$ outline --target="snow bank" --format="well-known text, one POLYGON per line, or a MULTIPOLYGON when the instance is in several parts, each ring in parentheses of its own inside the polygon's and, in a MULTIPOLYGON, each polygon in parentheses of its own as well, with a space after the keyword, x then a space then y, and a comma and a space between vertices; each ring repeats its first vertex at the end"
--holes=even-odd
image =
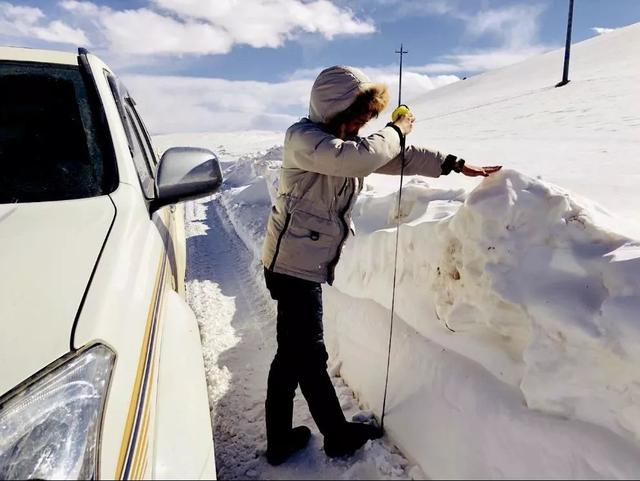
POLYGON ((260 263, 262 242, 270 209, 275 201, 282 156, 282 147, 276 146, 260 152, 243 156, 237 163, 230 167, 225 176, 225 184, 227 188, 220 197, 239 236, 254 255, 256 262, 256 268, 261 269, 260 263))
MULTIPOLYGON (((580 205, 563 190, 509 170, 484 180, 462 203, 451 201, 451 192, 441 191, 441 200, 425 186, 421 202, 416 194, 402 206, 396 307, 398 331, 394 338, 387 426, 406 454, 416 459, 427 473, 436 477, 516 476, 631 477, 640 471, 640 411, 640 374, 636 368, 640 359, 640 244, 594 224, 590 208, 580 205), (530 450, 557 453, 542 463, 530 450), (460 459, 454 463, 447 453, 453 450, 460 459), (476 453, 475 461, 461 461, 476 453)), ((389 326, 395 233, 390 222, 396 211, 395 197, 367 193, 359 200, 355 221, 360 234, 347 245, 336 275, 335 289, 327 292, 327 334, 346 381, 380 415, 389 326)))
MULTIPOLYGON (((447 209, 437 205, 425 207, 425 201, 410 200, 421 207, 405 207, 410 220, 401 226, 398 268, 398 315, 412 327, 429 338, 436 329, 447 335, 446 346, 476 361, 506 383, 521 387, 528 406, 601 424, 620 433, 630 432, 640 436, 640 373, 636 368, 640 361, 640 244, 594 225, 589 210, 575 202, 566 192, 507 169, 481 183, 451 217, 436 220, 447 209)), ((395 236, 386 219, 377 225, 384 204, 374 196, 363 196, 354 221, 367 232, 349 244, 337 271, 335 288, 350 296, 371 299, 389 309, 395 236)), ((387 212, 394 214, 394 199, 386 197, 387 212)))

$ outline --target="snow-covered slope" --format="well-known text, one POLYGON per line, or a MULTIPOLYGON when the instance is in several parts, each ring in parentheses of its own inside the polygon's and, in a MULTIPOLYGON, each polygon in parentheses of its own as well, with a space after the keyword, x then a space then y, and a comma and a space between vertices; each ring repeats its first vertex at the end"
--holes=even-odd
MULTIPOLYGON (((434 90, 419 99, 406 99, 418 118, 410 142, 426 145, 461 156, 473 163, 489 165, 502 164, 535 178, 540 177, 600 204, 609 210, 636 224, 634 232, 638 236, 638 214, 640 207, 640 99, 640 23, 573 45, 571 55, 570 84, 560 88, 553 87, 561 79, 564 50, 560 50, 532 58, 522 63, 487 73, 434 90)), ((455 177, 438 181, 438 186, 464 186, 470 189, 476 181, 455 177)), ((386 122, 384 117, 377 125, 386 122)))
MULTIPOLYGON (((462 155, 472 163, 505 164, 503 172, 482 181, 453 175, 440 179, 412 178, 405 184, 401 220, 397 297, 386 428, 403 452, 433 478, 636 478, 640 472, 640 262, 640 234, 633 218, 640 207, 638 153, 640 149, 640 49, 640 25, 634 25, 573 46, 571 84, 555 90, 561 68, 562 52, 554 52, 437 90, 411 104, 419 119, 410 140, 462 155), (617 213, 612 216, 600 204, 617 213)), ((333 362, 362 404, 380 415, 388 340, 395 231, 397 177, 371 176, 354 212, 358 235, 347 244, 333 288, 324 288, 326 336, 333 362)), ((225 139, 226 152, 247 153, 246 145, 260 143, 259 152, 227 165, 228 184, 221 197, 240 236, 257 255, 277 176, 281 137, 247 133, 225 139)), ((199 139, 214 149, 222 141, 216 135, 199 139)), ((181 143, 180 137, 160 139, 164 145, 181 143)))

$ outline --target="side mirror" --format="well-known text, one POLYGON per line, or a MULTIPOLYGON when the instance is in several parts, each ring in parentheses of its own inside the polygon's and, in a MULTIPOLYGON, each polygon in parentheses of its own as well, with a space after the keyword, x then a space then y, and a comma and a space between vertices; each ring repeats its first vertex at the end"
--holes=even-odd
POLYGON ((207 149, 184 147, 175 147, 167 150, 162 156, 158 165, 156 180, 157 194, 151 205, 151 212, 169 204, 209 195, 217 191, 223 180, 218 158, 214 153, 207 149))

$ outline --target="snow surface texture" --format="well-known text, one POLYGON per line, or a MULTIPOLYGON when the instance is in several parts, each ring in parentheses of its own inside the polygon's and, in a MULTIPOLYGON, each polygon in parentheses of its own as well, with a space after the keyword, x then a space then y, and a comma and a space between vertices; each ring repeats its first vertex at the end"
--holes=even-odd
MULTIPOLYGON (((389 437, 432 478, 636 478, 640 472, 640 328, 640 241, 631 215, 640 205, 637 187, 640 170, 634 164, 640 144, 638 101, 640 26, 636 25, 573 46, 572 82, 561 89, 536 87, 553 85, 560 56, 557 52, 437 90, 412 107, 423 122, 417 124, 410 140, 461 154, 475 163, 503 163, 510 168, 482 181, 453 175, 439 179, 414 178, 406 182, 400 214, 396 212, 397 177, 371 176, 354 212, 358 235, 347 244, 332 288, 324 288, 326 338, 334 366, 364 406, 380 416, 388 342, 396 217, 401 221, 396 308, 389 391, 385 424, 389 437), (614 208, 621 217, 610 214, 590 199, 614 208), (571 192, 548 183, 547 179, 570 188, 571 192), (428 113, 441 117, 429 121, 428 113)), ((240 139, 200 136, 200 142, 214 148, 219 143, 246 156, 236 163, 225 163, 229 185, 220 198, 240 237, 254 253, 254 271, 278 171, 279 147, 282 137, 247 133, 240 139), (261 145, 254 156, 247 156, 249 146, 261 145)))
MULTIPOLYGON (((422 215, 401 226, 396 307, 396 331, 393 344, 387 418, 388 431, 407 455, 417 460, 427 474, 436 477, 632 477, 640 472, 639 373, 640 244, 592 224, 589 212, 560 190, 508 170, 483 181, 451 216, 439 219, 445 209, 440 200, 418 205, 422 215)), ((335 331, 333 355, 341 360, 343 378, 375 408, 382 405, 381 385, 388 333, 395 234, 388 223, 377 224, 370 219, 380 219, 380 199, 373 194, 362 197, 356 222, 361 235, 348 245, 336 275, 336 290, 328 292, 327 324, 335 331), (379 342, 363 344, 357 337, 363 329, 379 333, 379 342)), ((388 197, 387 212, 394 214, 394 197, 388 197)))

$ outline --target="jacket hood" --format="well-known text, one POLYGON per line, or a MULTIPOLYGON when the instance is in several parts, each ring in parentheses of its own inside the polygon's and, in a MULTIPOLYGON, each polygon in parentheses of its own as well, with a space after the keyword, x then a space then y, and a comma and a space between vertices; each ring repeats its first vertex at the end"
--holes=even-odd
POLYGON ((347 109, 356 100, 357 96, 375 85, 362 71, 354 67, 340 66, 333 66, 322 71, 315 80, 311 91, 309 113, 309 118, 312 122, 321 123, 326 123, 337 114, 347 109))

